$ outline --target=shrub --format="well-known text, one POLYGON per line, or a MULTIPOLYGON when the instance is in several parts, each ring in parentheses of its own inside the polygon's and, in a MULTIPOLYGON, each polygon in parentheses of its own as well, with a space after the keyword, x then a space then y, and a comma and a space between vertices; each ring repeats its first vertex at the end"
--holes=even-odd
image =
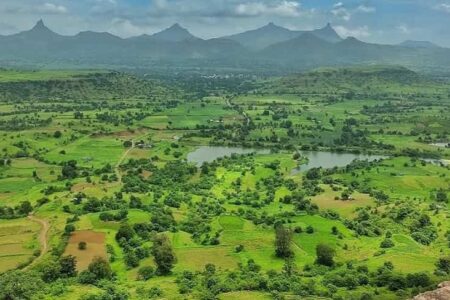
POLYGON ((393 241, 389 238, 386 238, 381 242, 380 247, 383 248, 389 248, 394 247, 394 245, 393 241))
POLYGON ((151 278, 155 275, 155 271, 153 267, 149 266, 144 266, 140 268, 139 267, 138 274, 138 278, 139 280, 143 280, 145 281, 151 278))
POLYGON ((237 252, 238 253, 243 251, 244 250, 244 246, 242 245, 238 245, 237 247, 236 245, 235 252, 237 252))
POLYGON ((327 266, 333 266, 334 262, 335 250, 329 246, 324 244, 318 244, 316 247, 316 263, 327 266))
POLYGON ((87 246, 87 243, 83 241, 82 241, 78 243, 78 249, 81 250, 86 250, 87 246))

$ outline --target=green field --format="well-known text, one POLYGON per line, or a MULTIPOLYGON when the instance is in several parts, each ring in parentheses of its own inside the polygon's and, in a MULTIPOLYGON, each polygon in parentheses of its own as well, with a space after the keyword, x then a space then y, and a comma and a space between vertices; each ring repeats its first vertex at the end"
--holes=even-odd
POLYGON ((448 261, 450 241, 450 166, 450 149, 431 144, 449 142, 450 87, 446 82, 404 74, 406 81, 396 79, 399 69, 386 67, 362 67, 347 70, 323 69, 314 72, 277 78, 256 77, 242 82, 218 80, 199 87, 192 84, 192 77, 171 81, 164 77, 147 79, 130 74, 101 71, 0 71, 0 88, 6 92, 0 98, 0 287, 9 280, 39 283, 32 296, 14 299, 214 299, 406 299, 447 279, 450 271, 439 265, 439 260, 448 261), (330 156, 335 153, 376 155, 383 158, 370 161, 354 161, 328 168, 293 169, 308 166, 319 152, 330 156), (212 146, 204 158, 235 147, 252 148, 256 153, 225 155, 200 166, 187 157, 200 146, 212 146), (75 255, 77 275, 63 268, 67 255, 75 255), (321 259, 321 247, 332 253, 329 265, 321 259), (91 264, 98 255, 105 272, 97 272, 91 264), (25 218, 32 213, 36 221, 25 218))

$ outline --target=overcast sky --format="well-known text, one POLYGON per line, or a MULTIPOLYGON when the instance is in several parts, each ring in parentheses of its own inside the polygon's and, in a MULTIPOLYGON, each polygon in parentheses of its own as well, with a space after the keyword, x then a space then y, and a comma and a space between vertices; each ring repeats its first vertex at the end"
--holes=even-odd
POLYGON ((354 36, 365 41, 383 43, 396 43, 407 39, 420 40, 427 40, 450 47, 450 0, 344 0, 340 1, 320 0, 141 0, 0 0, 0 34, 8 34, 28 29, 42 18, 48 27, 61 34, 73 34, 84 30, 107 31, 125 37, 146 33, 151 34, 167 27, 176 22, 187 28, 195 35, 205 38, 215 37, 239 32, 260 27, 271 21, 291 29, 310 29, 322 27, 329 21, 342 36, 354 36))

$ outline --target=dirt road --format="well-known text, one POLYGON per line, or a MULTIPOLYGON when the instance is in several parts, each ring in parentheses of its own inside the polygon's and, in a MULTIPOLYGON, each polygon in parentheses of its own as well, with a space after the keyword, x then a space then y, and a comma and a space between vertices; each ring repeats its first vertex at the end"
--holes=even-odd
POLYGON ((31 264, 24 268, 24 271, 33 265, 43 257, 48 251, 48 232, 50 228, 50 225, 48 221, 44 219, 41 219, 33 215, 28 215, 28 219, 41 225, 41 230, 39 234, 39 238, 38 239, 41 246, 41 251, 39 256, 35 258, 31 264))

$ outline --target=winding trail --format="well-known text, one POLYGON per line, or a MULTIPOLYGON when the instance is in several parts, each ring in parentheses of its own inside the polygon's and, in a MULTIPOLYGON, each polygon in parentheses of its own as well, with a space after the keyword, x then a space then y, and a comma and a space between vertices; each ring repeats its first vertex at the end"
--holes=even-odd
POLYGON ((120 166, 126 158, 128 156, 129 152, 133 150, 135 148, 136 144, 135 140, 143 139, 146 135, 147 137, 147 133, 145 133, 131 140, 132 145, 124 152, 114 167, 115 173, 118 179, 118 183, 122 181, 122 176, 120 172, 120 166))
POLYGON ((39 234, 39 242, 41 246, 40 252, 39 256, 34 259, 31 264, 30 264, 24 268, 24 271, 28 269, 43 257, 48 251, 48 233, 50 228, 50 224, 47 220, 36 217, 32 214, 28 215, 28 219, 41 225, 41 230, 39 234))
MULTIPOLYGON (((243 111, 241 112, 246 121, 245 121, 247 126, 249 126, 251 122, 251 119, 250 118, 245 111, 243 111)), ((230 100, 234 98, 229 99, 230 98, 225 98, 225 101, 228 107, 230 107, 230 108, 235 110, 239 112, 240 111, 236 110, 231 102, 232 101, 230 100)))
POLYGON ((122 176, 119 168, 122 163, 125 159, 131 150, 133 150, 135 146, 135 143, 133 139, 132 141, 132 145, 125 151, 116 164, 114 168, 116 176, 118 180, 118 182, 121 182, 122 180, 122 176))

